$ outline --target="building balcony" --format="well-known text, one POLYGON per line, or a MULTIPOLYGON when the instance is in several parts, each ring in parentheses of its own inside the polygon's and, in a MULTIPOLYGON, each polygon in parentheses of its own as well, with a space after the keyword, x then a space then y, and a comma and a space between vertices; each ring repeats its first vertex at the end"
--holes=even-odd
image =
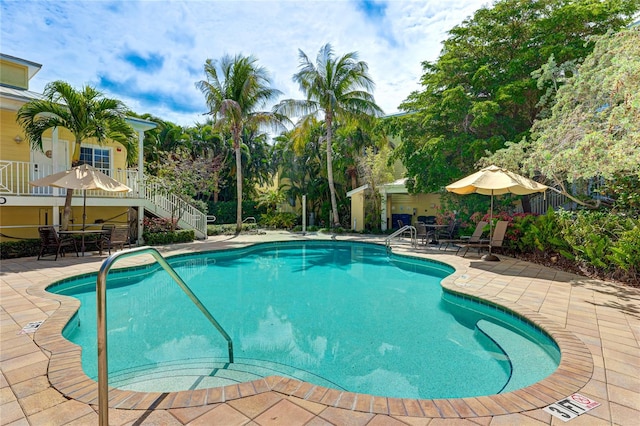
MULTIPOLYGON (((0 198, 0 203, 8 205, 18 206, 50 204, 53 199, 66 197, 66 188, 36 187, 29 184, 31 181, 45 177, 63 170, 54 169, 52 165, 29 162, 11 161, 0 160, 0 198)), ((100 190, 87 190, 87 198, 102 198, 110 200, 116 199, 129 200, 121 204, 130 205, 132 201, 143 198, 137 170, 121 170, 97 169, 129 187, 133 191, 116 193, 100 190)), ((77 190, 75 195, 82 195, 82 191, 77 190)))

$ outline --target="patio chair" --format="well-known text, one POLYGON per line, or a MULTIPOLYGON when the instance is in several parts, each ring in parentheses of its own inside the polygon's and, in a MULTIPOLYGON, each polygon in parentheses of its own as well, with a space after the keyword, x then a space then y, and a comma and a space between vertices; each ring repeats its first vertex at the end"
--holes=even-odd
MULTIPOLYGON (((411 237, 411 231, 410 229, 406 229, 402 234, 402 237, 411 237)), ((402 229, 405 225, 403 221, 403 220, 398 219, 397 222, 398 225, 398 229, 402 229)))
MULTIPOLYGON (((478 244, 484 242, 481 239, 484 229, 489 223, 481 220, 477 225, 473 233, 470 237, 468 236, 464 236, 457 240, 450 242, 459 246, 457 250, 456 253, 457 255, 461 249, 467 244, 478 244)), ((485 241, 488 242, 488 240, 485 241)))
POLYGON ((453 242, 457 241, 455 235, 458 230, 458 222, 455 220, 451 220, 447 228, 442 229, 438 231, 437 239, 439 243, 439 249, 441 249, 446 242, 445 249, 453 242))
POLYGON ((426 226, 427 225, 421 222, 417 222, 416 225, 416 238, 417 240, 421 240, 422 244, 426 244, 428 241, 433 235, 432 236, 432 231, 428 231, 426 226))
POLYGON ((481 250, 485 249, 489 250, 489 246, 492 250, 496 248, 499 249, 502 247, 507 228, 509 221, 498 221, 493 231, 493 234, 490 242, 486 241, 482 241, 475 243, 468 243, 463 246, 466 249, 462 256, 464 257, 470 248, 478 248, 478 254, 481 250))
POLYGON ((117 248, 124 249, 125 244, 129 248, 131 248, 129 237, 129 227, 127 226, 103 225, 104 234, 102 236, 99 243, 99 253, 102 254, 103 250, 107 249, 109 254, 111 254, 111 248, 117 248))
POLYGON ((46 255, 47 252, 55 253, 54 261, 57 260, 57 256, 65 256, 65 248, 69 247, 73 247, 78 257, 79 257, 78 249, 76 241, 73 237, 60 237, 53 226, 46 226, 42 227, 39 227, 38 230, 41 242, 41 246, 37 260, 39 260, 46 255))

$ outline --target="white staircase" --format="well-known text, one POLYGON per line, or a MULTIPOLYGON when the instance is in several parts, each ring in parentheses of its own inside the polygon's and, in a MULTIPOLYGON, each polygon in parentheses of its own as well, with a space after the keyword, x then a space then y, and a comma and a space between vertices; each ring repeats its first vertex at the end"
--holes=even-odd
POLYGON ((165 218, 178 218, 178 227, 185 229, 194 229, 196 239, 207 239, 207 215, 182 199, 172 194, 167 194, 157 185, 148 183, 142 186, 141 190, 145 203, 144 208, 148 211, 157 216, 165 218))

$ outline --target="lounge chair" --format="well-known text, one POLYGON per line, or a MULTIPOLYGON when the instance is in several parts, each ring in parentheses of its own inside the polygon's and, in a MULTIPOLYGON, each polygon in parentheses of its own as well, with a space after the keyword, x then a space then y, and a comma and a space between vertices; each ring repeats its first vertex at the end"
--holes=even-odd
POLYGON ((477 248, 479 253, 481 249, 486 249, 491 252, 494 248, 500 248, 502 247, 507 228, 509 221, 498 221, 493 231, 493 234, 490 241, 482 241, 475 243, 468 243, 464 245, 460 248, 466 248, 463 254, 463 258, 470 248, 477 248))
POLYGON ((49 251, 55 254, 54 262, 59 255, 64 256, 66 247, 73 247, 78 257, 79 257, 78 249, 76 241, 73 237, 60 237, 53 226, 46 226, 42 227, 39 227, 38 230, 41 242, 41 246, 37 260, 40 260, 49 251))
POLYGON ((489 224, 487 223, 489 222, 481 221, 477 224, 473 234, 469 237, 464 236, 460 239, 449 242, 458 245, 458 249, 456 255, 465 245, 470 244, 478 244, 484 242, 488 242, 488 240, 483 241, 481 238, 485 227, 489 224))

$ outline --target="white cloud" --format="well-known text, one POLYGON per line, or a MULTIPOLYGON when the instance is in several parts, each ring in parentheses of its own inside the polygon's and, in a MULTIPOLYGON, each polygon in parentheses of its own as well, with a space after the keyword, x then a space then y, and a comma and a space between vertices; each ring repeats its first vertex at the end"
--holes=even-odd
POLYGON ((355 1, 340 0, 330 1, 100 1, 79 0, 66 2, 48 1, 6 1, 1 4, 1 52, 39 63, 43 68, 31 81, 31 89, 41 92, 47 82, 62 79, 77 87, 87 84, 98 87, 109 96, 120 99, 137 113, 149 113, 185 126, 204 121, 202 114, 206 109, 203 96, 195 87, 196 81, 204 79, 203 66, 207 58, 216 59, 225 54, 253 54, 271 74, 274 85, 284 93, 283 98, 300 98, 301 94, 290 78, 298 70, 298 49, 303 50, 313 61, 321 45, 330 42, 337 56, 356 50, 361 60, 367 62, 376 85, 375 98, 386 113, 393 113, 412 91, 419 88, 422 61, 437 59, 447 31, 473 14, 487 0, 435 1, 387 1, 384 16, 367 17, 355 1), (136 67, 131 60, 137 56, 143 61, 156 57, 155 70, 136 67))

